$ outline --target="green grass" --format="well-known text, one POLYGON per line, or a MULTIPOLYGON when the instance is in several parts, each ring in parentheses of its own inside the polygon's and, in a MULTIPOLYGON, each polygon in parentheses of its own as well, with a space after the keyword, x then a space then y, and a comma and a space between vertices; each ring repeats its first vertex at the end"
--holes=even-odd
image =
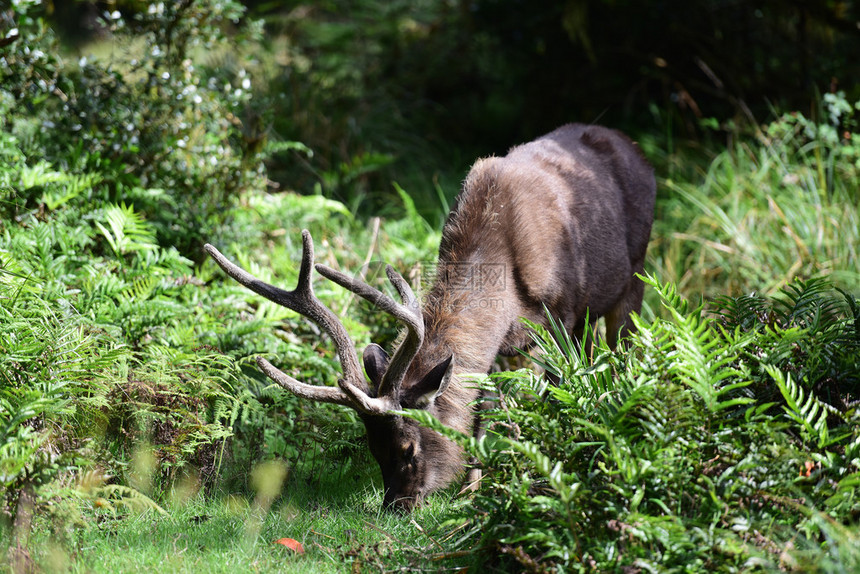
POLYGON ((466 556, 448 556, 442 544, 449 541, 438 537, 441 517, 451 509, 447 494, 431 498, 426 505, 408 517, 381 511, 381 491, 369 481, 336 481, 328 477, 300 477, 287 483, 282 493, 270 508, 259 498, 236 496, 196 496, 185 502, 166 506, 166 515, 151 511, 136 513, 97 510, 93 505, 85 505, 75 521, 66 523, 43 516, 37 519, 29 546, 32 560, 45 571, 94 572, 138 572, 148 570, 160 572, 313 572, 376 571, 391 564, 416 567, 444 563, 448 567, 468 565, 473 559, 466 556), (273 541, 290 537, 303 545, 305 553, 300 555, 273 541))
POLYGON ((860 292, 860 198, 857 191, 860 181, 857 157, 860 147, 860 136, 838 137, 830 125, 815 123, 798 114, 786 115, 767 126, 766 133, 739 141, 730 149, 717 153, 707 168, 687 179, 662 178, 646 268, 662 281, 674 283, 684 295, 693 298, 758 292, 771 295, 796 278, 828 276, 841 287, 860 292))

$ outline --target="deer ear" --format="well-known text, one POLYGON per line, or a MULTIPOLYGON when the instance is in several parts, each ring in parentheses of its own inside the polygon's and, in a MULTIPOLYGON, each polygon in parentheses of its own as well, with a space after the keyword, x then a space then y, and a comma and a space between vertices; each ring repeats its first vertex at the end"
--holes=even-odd
POLYGON ((371 382, 374 391, 378 389, 384 374, 389 364, 389 356, 379 345, 372 343, 365 348, 363 355, 363 359, 365 370, 371 382))
POLYGON ((454 364, 453 354, 446 359, 442 361, 438 364, 416 384, 406 390, 406 396, 402 406, 409 408, 425 408, 432 404, 435 399, 445 391, 451 380, 454 364))

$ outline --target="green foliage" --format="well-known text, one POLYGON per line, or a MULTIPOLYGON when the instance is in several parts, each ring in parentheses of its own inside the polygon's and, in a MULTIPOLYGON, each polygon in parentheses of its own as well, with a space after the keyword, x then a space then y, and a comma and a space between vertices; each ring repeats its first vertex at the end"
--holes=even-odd
MULTIPOLYGON (((353 211, 373 215, 400 215, 398 197, 390 182, 396 180, 408 188, 421 213, 443 218, 431 180, 442 177, 449 199, 456 190, 461 171, 472 158, 456 158, 456 166, 451 166, 453 153, 441 130, 428 131, 420 125, 434 105, 418 96, 407 84, 424 74, 411 65, 404 66, 404 56, 412 60, 411 51, 427 37, 428 30, 441 26, 456 14, 446 2, 379 1, 373 0, 350 1, 336 0, 316 3, 258 4, 257 13, 265 14, 268 32, 266 40, 273 56, 266 63, 269 97, 281 112, 271 117, 271 132, 285 138, 301 141, 314 151, 313 155, 279 155, 270 163, 269 178, 304 193, 318 193, 349 205, 353 211)), ((438 60, 423 62, 434 67, 438 60)))
POLYGON ((108 242, 114 254, 120 258, 130 252, 156 249, 154 238, 143 224, 142 216, 123 204, 122 206, 110 205, 105 209, 104 217, 109 225, 109 229, 96 220, 95 225, 108 242))
POLYGON ((7 260, 0 274, 0 388, 0 490, 4 495, 0 502, 7 513, 20 502, 18 493, 48 484, 64 472, 77 466, 88 449, 86 433, 104 419, 101 410, 107 403, 106 396, 117 380, 111 366, 128 358, 128 351, 97 329, 65 299, 45 290, 31 272, 27 277, 13 271, 15 262, 7 260))
MULTIPOLYGON (((239 400, 229 392, 236 378, 233 361, 217 353, 200 353, 193 329, 187 327, 189 303, 196 298, 197 285, 187 279, 193 272, 189 262, 172 249, 158 248, 153 227, 128 205, 57 203, 53 211, 29 210, 3 220, 0 279, 0 348, 0 418, 2 434, 4 505, 14 510, 19 491, 36 485, 37 503, 58 492, 51 482, 96 463, 106 474, 124 476, 126 454, 142 441, 152 441, 158 449, 154 472, 168 479, 192 463, 200 468, 210 482, 215 468, 214 446, 230 437, 228 414, 239 400)), ((39 162, 39 176, 21 160, 0 167, 8 206, 24 206, 34 187, 60 197, 90 192, 98 177, 59 175, 48 162, 39 162)), ((26 157, 14 137, 0 139, 0 149, 6 157, 26 157)), ((133 492, 115 486, 109 497, 122 502, 132 502, 133 492)), ((75 496, 74 488, 59 495, 75 496)))
MULTIPOLYGON (((723 314, 714 316, 688 306, 673 288, 648 279, 670 314, 649 324, 634 317, 637 328, 626 353, 616 355, 600 343, 592 357, 551 322, 551 329, 535 329, 538 362, 560 380, 555 387, 527 370, 494 377, 498 404, 488 413, 489 434, 480 442, 445 429, 422 412, 407 413, 461 443, 482 462, 489 474, 461 526, 467 533, 456 548, 472 548, 499 569, 540 567, 568 571, 618 571, 631 568, 652 571, 739 571, 758 565, 770 568, 791 567, 824 555, 834 558, 822 571, 847 571, 857 556, 836 550, 856 539, 856 527, 850 526, 859 506, 854 490, 858 476, 856 407, 835 408, 766 360, 779 358, 771 351, 789 338, 793 347, 813 342, 822 330, 840 334, 817 344, 835 350, 847 340, 856 341, 855 317, 830 294, 821 280, 789 285, 773 305, 794 322, 749 326, 761 313, 749 309, 750 298, 722 299, 723 314), (816 307, 835 311, 823 316, 810 311, 816 307)), ((847 402, 857 405, 852 385, 838 387, 847 402)), ((843 374, 854 378, 860 371, 855 354, 843 374)), ((771 304, 763 298, 753 299, 758 306, 771 304)))
MULTIPOLYGON (((821 397, 846 411, 857 397, 860 386, 857 369, 857 357, 860 352, 860 338, 857 331, 859 312, 856 298, 845 291, 833 292, 828 281, 819 278, 806 281, 797 281, 787 286, 770 301, 757 295, 734 298, 722 297, 714 301, 713 308, 725 328, 738 329, 754 335, 754 340, 746 349, 748 363, 753 366, 753 380, 761 382, 760 387, 768 387, 773 375, 767 370, 772 367, 788 375, 793 381, 808 390, 813 390, 821 397)), ((759 388, 758 393, 766 392, 765 388, 759 388)))
MULTIPOLYGON (((720 0, 668 0, 656 7, 633 2, 570 0, 420 0, 328 0, 319 3, 296 0, 285 2, 247 2, 253 13, 266 17, 266 45, 272 56, 265 59, 271 99, 281 112, 272 118, 273 133, 304 142, 316 153, 310 158, 281 155, 270 166, 270 178, 305 193, 316 189, 368 214, 390 213, 393 179, 412 191, 422 214, 439 211, 433 187, 442 188, 450 199, 474 157, 503 153, 510 145, 531 139, 569 121, 596 122, 624 129, 652 145, 642 146, 664 176, 690 165, 770 116, 773 110, 804 110, 837 83, 851 101, 858 99, 858 65, 849 55, 857 51, 856 4, 816 0, 798 3, 780 0, 764 5, 748 0, 727 4, 720 0), (676 149, 694 150, 690 154, 675 154, 676 149), (442 186, 428 185, 438 177, 442 186)), ((846 110, 842 104, 812 115, 817 123, 846 110)))
POLYGON ((841 414, 835 408, 817 399, 813 395, 805 396, 803 389, 788 377, 773 367, 767 366, 767 371, 777 385, 786 404, 783 408, 788 416, 800 426, 800 434, 805 442, 812 442, 817 449, 822 449, 833 443, 841 442, 845 437, 841 437, 831 440, 828 429, 828 416, 841 414))
MULTIPOLYGON (((40 177, 40 183, 28 186, 35 189, 49 182, 43 168, 50 163, 92 179, 62 195, 34 193, 20 197, 25 201, 17 209, 42 206, 52 210, 69 201, 79 204, 96 200, 132 206, 151 222, 160 245, 177 247, 182 253, 197 258, 204 239, 213 237, 225 223, 224 212, 247 190, 260 187, 264 150, 247 141, 244 135, 254 120, 249 108, 252 92, 251 69, 216 67, 194 61, 199 50, 221 51, 245 40, 240 36, 226 36, 225 25, 238 21, 245 9, 234 0, 207 0, 191 2, 147 3, 146 9, 126 19, 119 11, 110 12, 102 23, 104 34, 109 34, 116 48, 106 55, 89 55, 73 60, 62 57, 58 44, 42 20, 40 2, 17 3, 10 16, 16 20, 19 38, 3 51, 4 97, 11 97, 30 114, 6 116, 5 128, 17 133, 26 156, 47 158, 24 171, 40 177)), ((253 37, 256 27, 245 27, 253 37)))

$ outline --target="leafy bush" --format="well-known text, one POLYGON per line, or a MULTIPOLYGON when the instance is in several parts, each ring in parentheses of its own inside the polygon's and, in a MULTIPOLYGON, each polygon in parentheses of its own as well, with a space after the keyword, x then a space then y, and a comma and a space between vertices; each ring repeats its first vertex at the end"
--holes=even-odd
MULTIPOLYGON (((151 222, 160 245, 177 247, 185 256, 200 257, 202 240, 216 236, 225 223, 224 215, 244 191, 259 188, 264 180, 262 148, 244 138, 251 120, 252 71, 243 67, 208 67, 194 62, 200 49, 217 52, 235 44, 224 28, 240 19, 244 9, 234 0, 217 0, 147 3, 147 9, 126 20, 119 11, 104 14, 101 24, 116 48, 109 56, 89 56, 74 60, 63 58, 56 39, 41 18, 40 2, 32 0, 16 3, 12 12, 20 37, 3 50, 4 91, 29 113, 5 117, 6 128, 18 134, 27 157, 40 157, 68 172, 92 174, 98 181, 86 189, 88 195, 60 197, 61 202, 94 200, 132 205, 151 222)), ((57 207, 57 202, 39 204, 39 197, 25 197, 25 207, 57 207)), ((259 27, 251 26, 246 29, 253 38, 259 27)))
POLYGON ((834 297, 829 282, 819 278, 803 282, 797 281, 784 287, 771 301, 756 295, 732 298, 724 297, 716 298, 711 310, 720 316, 723 327, 729 329, 739 329, 754 336, 754 342, 745 349, 746 359, 754 369, 757 385, 756 394, 764 399, 768 391, 775 392, 767 368, 774 367, 787 374, 807 391, 813 391, 816 395, 845 412, 854 407, 860 397, 860 372, 857 368, 857 358, 860 354, 860 340, 857 329, 860 324, 860 309, 855 296, 840 290, 840 296, 834 297))
MULTIPOLYGON (((201 285, 191 261, 179 253, 221 226, 222 210, 233 204, 232 196, 215 205, 198 203, 197 192, 221 194, 218 169, 230 169, 239 184, 259 166, 259 156, 231 155, 236 126, 222 121, 239 97, 201 88, 201 105, 179 98, 180 92, 201 82, 189 62, 181 61, 187 74, 172 84, 166 76, 178 52, 158 55, 158 38, 151 40, 149 55, 136 63, 161 79, 148 83, 132 70, 63 59, 51 34, 39 17, 39 2, 18 2, 3 16, 16 18, 18 38, 3 48, 0 99, 0 285, 2 291, 0 405, 4 523, 14 515, 19 545, 26 537, 29 513, 57 509, 57 500, 73 499, 116 508, 145 500, 144 508, 156 507, 146 495, 162 496, 183 478, 204 487, 214 486, 235 421, 255 403, 242 394, 236 360, 202 344, 201 334, 214 320, 209 310, 218 306, 199 303, 201 285), (180 140, 192 144, 191 156, 174 153, 180 140), (198 166, 204 157, 210 166, 188 177, 187 165, 198 166), (153 155, 140 164, 142 137, 153 155), (191 127, 192 115, 212 125, 191 127), (182 208, 183 202, 201 208, 196 213, 182 208), (138 124, 131 115, 152 113, 138 124), (247 160, 255 168, 236 171, 247 160), (155 187, 170 184, 170 194, 155 187)), ((190 12, 159 14, 157 8, 141 26, 158 29, 157 17, 195 20, 180 23, 190 47, 198 32, 213 39, 229 2, 196 3, 190 12)), ((122 33, 122 19, 111 15, 109 24, 122 33)))
POLYGON ((66 300, 43 297, 41 287, 32 277, 17 273, 14 261, 8 261, 0 276, 0 297, 4 301, 0 313, 0 436, 0 482, 7 497, 16 497, 26 483, 42 484, 54 478, 57 472, 77 463, 74 454, 87 432, 66 434, 72 422, 89 431, 101 417, 99 411, 105 404, 108 391, 116 381, 109 367, 115 362, 127 359, 127 351, 111 342, 108 337, 90 324, 66 300))
POLYGON ((5 503, 14 505, 17 495, 29 486, 44 486, 61 471, 96 465, 107 476, 124 476, 127 457, 142 441, 153 442, 162 474, 167 478, 193 462, 210 482, 216 465, 211 446, 229 437, 229 415, 237 400, 226 392, 236 379, 233 362, 217 353, 200 352, 192 329, 187 325, 189 304, 200 287, 191 280, 192 266, 173 249, 162 249, 156 245, 154 229, 129 206, 68 201, 48 211, 49 198, 88 194, 97 176, 62 174, 44 160, 30 168, 14 137, 0 137, 0 154, 15 160, 0 166, 0 177, 8 206, 25 206, 28 197, 40 200, 42 207, 3 220, 0 241, 3 357, 0 361, 3 433, 5 503))
MULTIPOLYGON (((737 571, 756 567, 803 569, 823 555, 834 557, 825 571, 848 571, 858 563, 856 518, 860 503, 855 491, 860 473, 860 429, 856 407, 858 364, 857 302, 851 297, 833 299, 820 281, 793 284, 784 290, 771 320, 760 310, 771 306, 759 298, 751 308, 748 299, 722 299, 718 319, 688 305, 673 288, 652 282, 670 315, 649 325, 639 318, 629 352, 617 355, 601 345, 592 359, 574 344, 559 325, 547 330, 534 325, 539 362, 561 382, 549 386, 544 378, 527 371, 495 376, 498 405, 489 412, 490 432, 484 441, 458 436, 489 472, 470 512, 461 548, 472 548, 498 569, 586 571, 737 571), (833 375, 832 365, 839 365, 838 396, 819 397, 815 382, 833 375), (812 351, 829 363, 799 359, 812 351)), ((419 411, 410 415, 455 437, 419 411)))

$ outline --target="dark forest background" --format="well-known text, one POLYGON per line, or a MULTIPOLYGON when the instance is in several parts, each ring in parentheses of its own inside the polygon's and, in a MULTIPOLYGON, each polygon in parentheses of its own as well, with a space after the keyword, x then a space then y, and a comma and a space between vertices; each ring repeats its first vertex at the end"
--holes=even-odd
MULTIPOLYGON (((312 162, 284 156, 269 163, 270 178, 289 188, 308 192, 318 183, 327 194, 376 211, 387 204, 392 179, 408 184, 425 212, 437 198, 426 185, 442 172, 447 196, 455 193, 457 180, 475 157, 503 151, 570 121, 602 123, 650 138, 668 154, 675 145, 720 147, 736 134, 773 119, 776 111, 798 110, 816 120, 821 94, 843 90, 849 102, 860 97, 860 10, 856 2, 841 0, 665 0, 645 2, 618 0, 322 0, 317 2, 246 0, 244 20, 263 19, 266 28, 256 57, 264 72, 255 78, 266 98, 256 97, 244 118, 243 131, 251 143, 267 138, 304 142, 315 154, 312 162)), ((79 50, 100 37, 100 20, 113 9, 133 14, 145 4, 129 0, 109 2, 71 1, 48 3, 48 13, 69 47, 79 50)), ((207 64, 227 75, 239 60, 227 53, 210 54, 207 64)), ((178 0, 177 14, 194 0, 178 0)))

